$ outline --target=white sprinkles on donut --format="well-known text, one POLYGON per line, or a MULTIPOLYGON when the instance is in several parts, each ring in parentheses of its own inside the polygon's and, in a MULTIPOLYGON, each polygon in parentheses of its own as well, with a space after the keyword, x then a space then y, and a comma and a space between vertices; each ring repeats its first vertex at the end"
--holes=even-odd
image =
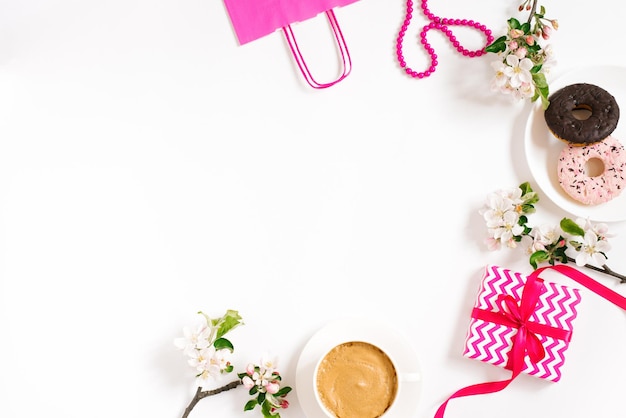
POLYGON ((557 168, 559 182, 564 191, 572 198, 586 205, 595 205, 610 201, 619 195, 626 186, 626 151, 621 143, 615 137, 609 136, 602 141, 594 144, 583 146, 574 146, 566 145, 560 155, 557 168), (586 163, 595 158, 601 160, 604 166, 602 174, 596 176, 589 176, 586 172, 586 163))

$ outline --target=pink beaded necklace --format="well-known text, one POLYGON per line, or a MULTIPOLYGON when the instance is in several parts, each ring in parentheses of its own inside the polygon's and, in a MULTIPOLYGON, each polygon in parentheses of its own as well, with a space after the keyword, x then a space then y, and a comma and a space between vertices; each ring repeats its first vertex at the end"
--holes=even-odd
POLYGON ((419 72, 415 71, 407 66, 403 53, 402 48, 404 37, 411 22, 413 9, 413 0, 407 0, 406 5, 406 13, 404 22, 398 34, 397 41, 397 56, 400 66, 405 69, 407 74, 415 78, 422 78, 430 76, 435 70, 438 64, 437 55, 432 47, 428 42, 426 38, 427 32, 432 29, 436 29, 442 31, 448 38, 452 44, 462 56, 473 57, 477 57, 486 53, 485 47, 492 43, 494 39, 492 35, 492 31, 486 28, 486 26, 473 20, 441 18, 435 15, 428 9, 427 0, 421 0, 421 7, 424 14, 431 22, 424 26, 420 34, 420 42, 429 55, 431 60, 430 66, 427 71, 419 72), (484 33, 486 37, 486 42, 485 46, 479 50, 471 51, 463 47, 454 35, 452 31, 448 26, 463 26, 472 27, 484 33))

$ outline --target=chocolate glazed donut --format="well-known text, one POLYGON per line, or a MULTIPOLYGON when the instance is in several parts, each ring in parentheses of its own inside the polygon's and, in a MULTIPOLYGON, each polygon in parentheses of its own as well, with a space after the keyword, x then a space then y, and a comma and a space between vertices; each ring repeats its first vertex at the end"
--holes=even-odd
POLYGON ((614 97, 604 89, 595 85, 586 83, 579 83, 564 87, 552 94, 549 99, 550 103, 544 114, 545 120, 549 128, 555 137, 568 143, 573 146, 582 146, 600 142, 610 135, 616 129, 619 118, 619 107, 614 97), (590 116, 583 120, 576 118, 574 114, 575 110, 586 110, 591 112, 590 116))

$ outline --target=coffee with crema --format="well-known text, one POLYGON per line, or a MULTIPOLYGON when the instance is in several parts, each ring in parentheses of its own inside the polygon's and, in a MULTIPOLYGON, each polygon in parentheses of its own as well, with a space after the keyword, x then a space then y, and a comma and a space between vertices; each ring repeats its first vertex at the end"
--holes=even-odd
POLYGON ((348 342, 336 346, 325 355, 318 367, 316 377, 316 388, 320 401, 335 418, 376 418, 382 416, 394 401, 398 386, 398 380, 395 368, 389 357, 379 348, 371 344, 363 342, 348 342))

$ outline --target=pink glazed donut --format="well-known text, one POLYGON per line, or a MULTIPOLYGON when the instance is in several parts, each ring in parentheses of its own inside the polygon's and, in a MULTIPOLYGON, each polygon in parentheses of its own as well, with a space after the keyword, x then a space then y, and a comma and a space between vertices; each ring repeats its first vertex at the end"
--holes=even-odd
POLYGON ((615 138, 609 136, 602 141, 584 146, 575 146, 567 145, 561 152, 558 163, 558 179, 561 186, 566 193, 575 200, 587 205, 596 205, 609 201, 618 196, 626 185, 626 152, 623 145, 615 138), (604 167, 601 175, 590 177, 585 171, 586 164, 593 158, 600 159, 604 167))

